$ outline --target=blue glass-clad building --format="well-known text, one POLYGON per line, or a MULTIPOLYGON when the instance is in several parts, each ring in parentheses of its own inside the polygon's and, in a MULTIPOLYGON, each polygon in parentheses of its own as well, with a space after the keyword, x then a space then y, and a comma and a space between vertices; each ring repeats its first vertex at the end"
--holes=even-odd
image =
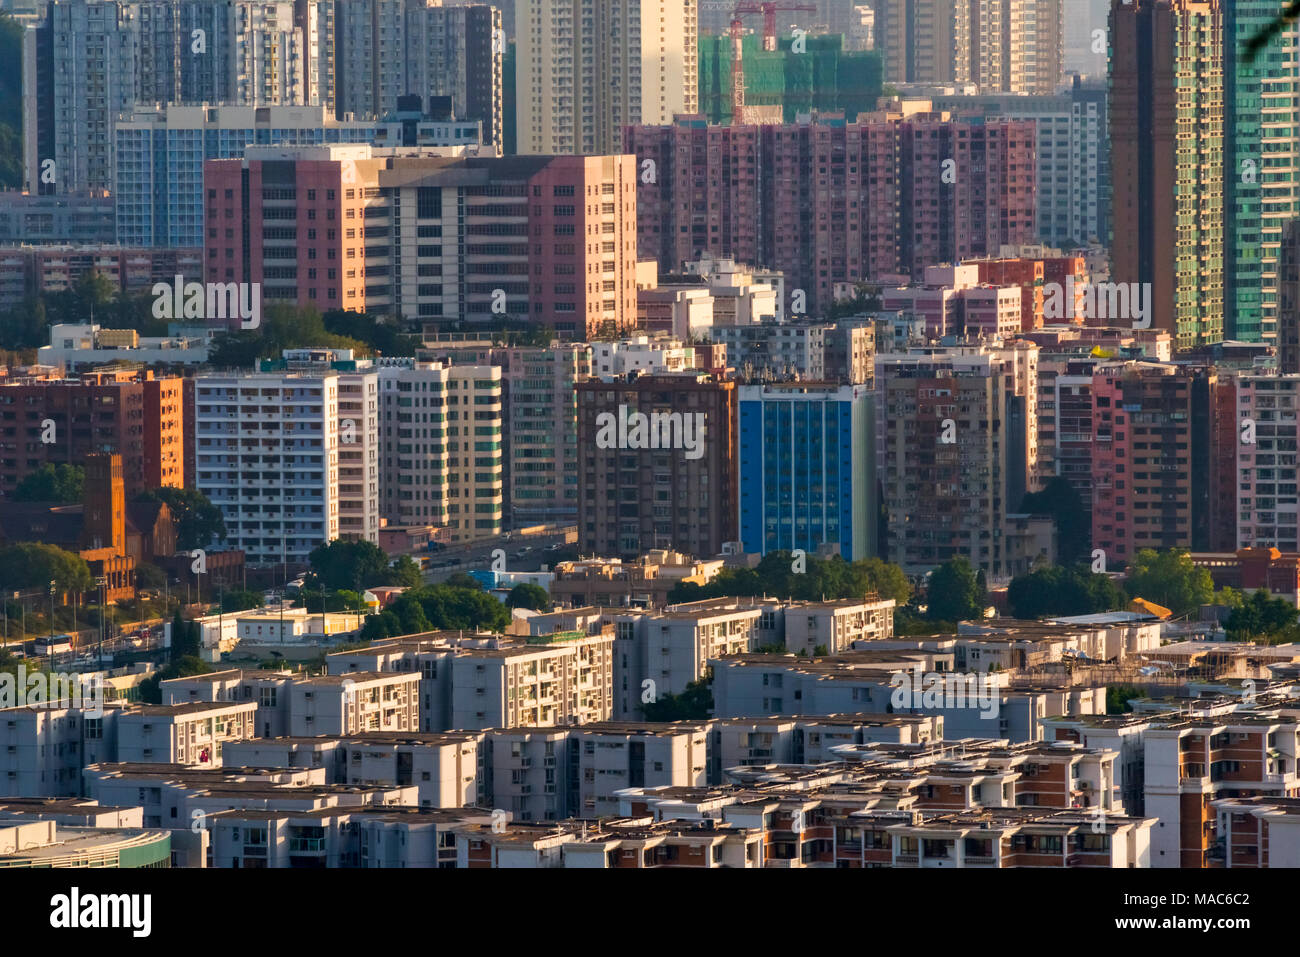
POLYGON ((797 382, 741 386, 738 399, 739 529, 744 551, 762 553, 799 548, 813 555, 824 544, 836 544, 844 559, 855 560, 875 555, 878 506, 875 476, 874 400, 869 386, 797 382))

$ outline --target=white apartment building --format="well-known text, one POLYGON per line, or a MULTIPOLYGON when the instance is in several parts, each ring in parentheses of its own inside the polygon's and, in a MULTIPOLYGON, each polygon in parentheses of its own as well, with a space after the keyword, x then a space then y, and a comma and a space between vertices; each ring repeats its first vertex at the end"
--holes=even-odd
POLYGON ((342 776, 340 783, 351 785, 371 785, 414 786, 417 790, 419 806, 427 808, 452 808, 476 806, 480 804, 479 774, 481 734, 470 733, 432 734, 380 732, 341 738, 337 755, 342 776))
POLYGON ((486 789, 494 810, 504 811, 510 820, 521 822, 559 820, 569 816, 567 805, 569 754, 569 730, 557 728, 518 727, 495 732, 484 741, 486 789))
POLYGON ((330 675, 294 681, 289 688, 289 734, 298 738, 325 734, 346 735, 377 731, 410 732, 419 728, 419 675, 412 673, 374 673, 354 672, 343 676, 330 675))
POLYGON ((244 768, 319 769, 325 772, 325 783, 341 783, 345 778, 340 755, 342 737, 323 736, 307 738, 280 736, 275 738, 259 737, 228 743, 224 749, 225 767, 229 769, 244 768))
POLYGON ((420 732, 442 731, 450 728, 450 711, 452 670, 450 660, 455 653, 452 638, 431 636, 427 639, 418 636, 403 640, 386 642, 366 648, 339 652, 325 656, 328 674, 344 675, 354 672, 389 672, 414 673, 420 676, 419 694, 420 732))
POLYGON ((608 616, 615 628, 614 715, 619 720, 635 720, 643 714, 643 701, 667 694, 681 694, 688 684, 701 678, 709 661, 718 657, 750 651, 755 647, 757 630, 764 609, 744 599, 715 599, 667 607, 659 612, 611 611, 608 616))
POLYGON ((819 654, 836 654, 854 647, 854 642, 887 639, 893 636, 893 619, 895 604, 894 599, 872 600, 843 599, 834 601, 785 604, 783 611, 786 650, 793 653, 819 654))
POLYGON ((709 722, 638 725, 606 722, 569 731, 569 754, 577 760, 578 793, 574 805, 567 812, 574 817, 595 818, 619 815, 620 801, 618 792, 627 787, 693 787, 707 784, 709 722))
POLYGON ((1237 540, 1237 548, 1275 548, 1284 553, 1300 551, 1300 528, 1297 523, 1300 508, 1296 482, 1297 442, 1300 438, 1300 374, 1266 376, 1241 376, 1236 381, 1237 540))
POLYGON ((459 730, 576 725, 612 718, 614 637, 608 629, 593 635, 575 631, 530 637, 521 642, 495 641, 497 647, 461 649, 450 659, 451 671, 450 701, 433 699, 433 714, 448 714, 450 728, 459 730))
POLYGON ((695 368, 695 350, 681 340, 673 338, 652 338, 648 336, 633 336, 617 340, 590 343, 592 376, 597 377, 611 375, 618 376, 644 372, 648 374, 691 370, 695 368))
POLYGON ((517 148, 521 154, 613 154, 620 153, 624 126, 670 124, 675 114, 698 112, 697 1, 687 0, 517 0, 515 16, 517 148))
POLYGON ((106 708, 102 717, 87 717, 85 708, 52 708, 29 706, 0 710, 0 797, 61 797, 82 795, 82 769, 83 765, 116 758, 118 708, 106 708))
POLYGON ((196 485, 222 511, 231 547, 244 550, 248 564, 305 566, 310 552, 319 545, 340 537, 338 375, 312 376, 298 374, 252 373, 196 377, 194 407, 196 485))
POLYGON ((306 565, 308 553, 320 544, 339 538, 378 541, 378 377, 372 370, 340 373, 322 368, 323 360, 286 353, 286 362, 306 370, 198 377, 195 384, 195 441, 197 486, 222 510, 231 544, 244 550, 251 565, 306 565))
POLYGON ((117 761, 151 764, 185 764, 209 768, 222 767, 224 743, 256 736, 255 722, 257 707, 256 702, 198 702, 142 707, 125 711, 119 715, 117 761))
POLYGON ((339 538, 377 542, 379 523, 379 378, 371 360, 355 360, 351 349, 285 349, 279 362, 262 362, 262 371, 280 370, 326 376, 338 370, 338 466, 339 538))
POLYGON ((223 671, 162 681, 159 686, 163 705, 177 705, 198 702, 252 702, 257 704, 255 732, 261 738, 281 737, 289 734, 289 689, 296 677, 288 672, 232 669, 223 671))
POLYGON ((441 525, 450 527, 453 543, 501 535, 504 519, 503 401, 502 368, 489 365, 460 366, 400 360, 380 368, 380 437, 382 450, 379 499, 383 516, 393 525, 441 525))
POLYGON ((723 782, 725 769, 795 763, 799 726, 797 721, 791 718, 754 717, 714 720, 711 726, 711 765, 709 777, 710 783, 723 782))

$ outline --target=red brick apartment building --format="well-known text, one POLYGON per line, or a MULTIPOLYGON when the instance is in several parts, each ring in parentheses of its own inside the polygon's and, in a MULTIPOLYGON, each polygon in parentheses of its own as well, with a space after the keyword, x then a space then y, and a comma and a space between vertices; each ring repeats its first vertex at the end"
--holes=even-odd
POLYGON ((100 371, 83 373, 76 379, 24 378, 0 380, 0 499, 9 495, 25 477, 45 464, 81 464, 90 453, 109 451, 121 456, 126 495, 130 499, 143 490, 164 486, 184 486, 184 421, 179 377, 156 377, 149 371, 100 371))

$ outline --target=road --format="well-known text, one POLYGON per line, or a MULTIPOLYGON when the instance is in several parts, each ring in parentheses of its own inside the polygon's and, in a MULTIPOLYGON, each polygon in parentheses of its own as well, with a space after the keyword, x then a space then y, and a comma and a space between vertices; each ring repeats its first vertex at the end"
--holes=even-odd
POLYGON ((452 546, 427 554, 431 564, 425 571, 425 580, 430 583, 442 582, 455 573, 468 571, 475 568, 486 570, 491 568, 497 548, 504 552, 504 571, 514 572, 539 571, 543 565, 552 566, 558 557, 572 550, 570 539, 576 539, 576 526, 553 532, 527 536, 512 535, 509 540, 503 537, 465 545, 452 546))

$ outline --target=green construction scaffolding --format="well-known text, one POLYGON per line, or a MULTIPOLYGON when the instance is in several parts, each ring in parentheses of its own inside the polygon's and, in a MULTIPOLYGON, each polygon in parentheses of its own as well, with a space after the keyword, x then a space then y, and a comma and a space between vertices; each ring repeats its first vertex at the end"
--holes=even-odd
MULTIPOLYGON (((882 60, 878 51, 845 51, 841 34, 803 36, 804 51, 795 53, 793 36, 777 37, 777 51, 762 50, 762 36, 750 33, 742 37, 746 107, 781 107, 784 122, 794 122, 798 113, 844 112, 846 121, 853 122, 859 113, 875 110, 882 89, 883 77, 882 60)), ((699 40, 700 111, 710 123, 729 124, 732 120, 732 49, 729 35, 702 35, 699 40)))

